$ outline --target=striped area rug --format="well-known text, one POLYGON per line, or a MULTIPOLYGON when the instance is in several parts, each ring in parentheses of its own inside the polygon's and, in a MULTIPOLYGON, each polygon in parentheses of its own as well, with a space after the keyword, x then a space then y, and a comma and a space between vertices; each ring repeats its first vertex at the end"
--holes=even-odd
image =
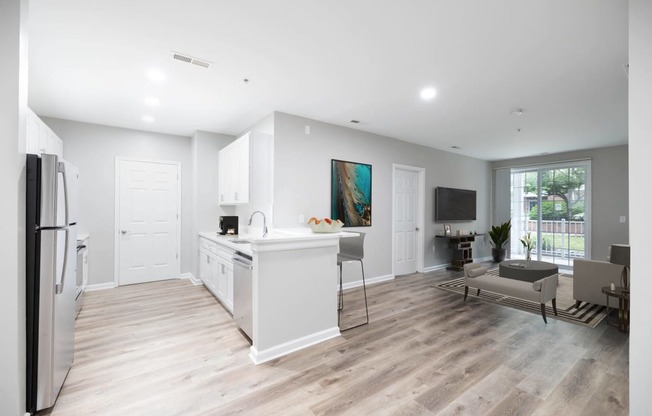
MULTIPOLYGON (((583 302, 579 309, 574 307, 575 303, 572 294, 572 277, 564 274, 559 274, 559 284, 557 294, 557 306, 558 316, 555 316, 550 303, 546 304, 546 312, 547 318, 557 319, 568 322, 589 327, 594 328, 606 317, 606 307, 583 302)), ((482 290, 479 296, 476 296, 477 290, 473 288, 469 288, 469 297, 475 297, 482 300, 534 313, 540 317, 541 313, 539 303, 532 302, 504 295, 482 290)), ((436 287, 440 289, 457 293, 463 296, 464 292, 464 278, 460 277, 449 281, 438 284, 436 287)), ((488 270, 488 274, 498 275, 498 269, 488 270)))

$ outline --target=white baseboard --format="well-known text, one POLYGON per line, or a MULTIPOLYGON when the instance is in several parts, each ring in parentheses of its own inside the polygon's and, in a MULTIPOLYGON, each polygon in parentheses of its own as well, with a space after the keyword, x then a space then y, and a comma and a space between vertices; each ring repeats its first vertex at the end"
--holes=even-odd
POLYGON ((201 280, 197 278, 191 273, 182 273, 180 277, 180 279, 189 279, 193 285, 198 286, 196 285, 201 285, 203 284, 201 280))
POLYGON ((84 290, 85 291, 96 291, 101 290, 112 289, 116 287, 116 284, 113 282, 107 282, 109 283, 104 283, 89 285, 88 284, 84 290))
MULTIPOLYGON (((366 285, 369 285, 386 281, 392 280, 396 277, 390 273, 389 275, 379 276, 374 277, 370 278, 366 278, 365 281, 366 285)), ((350 282, 343 283, 343 288, 344 290, 362 286, 362 279, 350 282)))
POLYGON ((445 263, 447 264, 442 264, 433 266, 425 267, 423 271, 423 273, 426 273, 438 270, 440 270, 444 269, 450 265, 450 263, 445 263))
POLYGON ((259 351, 253 346, 251 347, 249 356, 252 361, 257 365, 311 346, 341 335, 340 332, 339 327, 335 327, 328 329, 293 340, 261 351, 259 351))
MULTIPOLYGON (((444 263, 446 264, 434 265, 436 266, 431 266, 424 268, 424 273, 445 269, 446 267, 450 266, 450 263, 444 263)), ((494 257, 490 256, 486 256, 488 257, 475 258, 474 257, 473 262, 479 262, 492 261, 494 257)))

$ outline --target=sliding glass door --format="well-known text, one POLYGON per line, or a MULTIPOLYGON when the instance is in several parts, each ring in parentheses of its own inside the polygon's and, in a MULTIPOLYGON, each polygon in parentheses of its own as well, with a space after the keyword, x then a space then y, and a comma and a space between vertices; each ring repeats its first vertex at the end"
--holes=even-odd
POLYGON ((536 242, 535 248, 531 251, 532 259, 550 262, 566 267, 572 267, 573 258, 590 258, 590 161, 583 161, 555 165, 520 168, 513 168, 511 172, 511 216, 512 220, 511 245, 511 258, 525 258, 526 254, 520 239, 529 233, 536 242))

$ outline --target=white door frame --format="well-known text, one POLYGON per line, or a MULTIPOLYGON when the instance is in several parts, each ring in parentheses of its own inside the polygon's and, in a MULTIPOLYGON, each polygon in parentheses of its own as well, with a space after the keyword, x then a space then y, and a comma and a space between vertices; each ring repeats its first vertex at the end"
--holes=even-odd
POLYGON ((180 255, 179 261, 177 263, 177 275, 181 275, 180 269, 181 257, 181 215, 181 163, 177 161, 170 161, 124 157, 115 157, 115 175, 114 195, 115 199, 114 214, 114 287, 119 287, 119 266, 120 254, 119 250, 120 238, 120 226, 119 222, 120 216, 120 168, 121 162, 136 162, 155 163, 173 165, 177 167, 177 175, 179 183, 177 187, 177 211, 179 215, 179 221, 177 221, 177 251, 180 255))
POLYGON ((404 170, 418 172, 418 179, 419 183, 417 192, 418 196, 417 201, 417 222, 420 234, 417 238, 416 254, 417 256, 417 272, 424 273, 424 258, 425 236, 424 222, 425 214, 425 168, 393 163, 392 166, 392 231, 391 236, 392 242, 392 276, 395 276, 395 263, 396 259, 395 248, 395 200, 396 184, 395 175, 397 170, 404 170))

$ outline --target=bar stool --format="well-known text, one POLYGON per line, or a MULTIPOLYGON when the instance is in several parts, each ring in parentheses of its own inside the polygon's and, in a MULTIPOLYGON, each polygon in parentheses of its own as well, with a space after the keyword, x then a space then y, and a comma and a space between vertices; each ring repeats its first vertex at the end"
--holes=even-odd
POLYGON ((342 264, 346 262, 359 261, 361 267, 366 316, 366 322, 341 330, 344 331, 368 324, 369 320, 366 287, 363 262, 364 254, 364 245, 365 233, 361 232, 357 232, 360 236, 352 237, 341 237, 339 241, 339 253, 337 256, 337 263, 339 267, 339 291, 338 314, 338 326, 340 326, 341 312, 343 309, 344 304, 343 299, 343 289, 342 264))

